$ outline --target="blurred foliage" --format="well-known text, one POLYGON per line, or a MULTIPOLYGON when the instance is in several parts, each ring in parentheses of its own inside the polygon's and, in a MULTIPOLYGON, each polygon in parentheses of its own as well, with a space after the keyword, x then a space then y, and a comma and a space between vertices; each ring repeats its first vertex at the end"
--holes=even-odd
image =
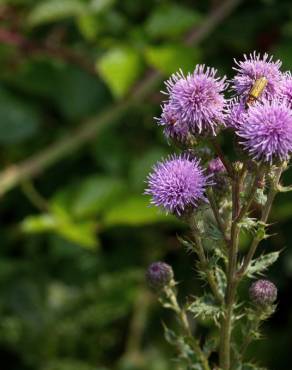
MULTIPOLYGON (((0 321, 0 368, 11 370, 170 370, 175 367, 170 350, 164 342, 161 318, 173 327, 172 316, 159 310, 144 285, 143 272, 148 263, 163 258, 173 265, 182 290, 196 295, 201 288, 193 273, 194 261, 179 250, 176 235, 184 233, 183 225, 148 206, 148 198, 142 195, 148 171, 155 162, 169 153, 169 148, 152 117, 159 115, 159 106, 163 98, 157 89, 152 95, 105 128, 85 146, 38 175, 35 181, 27 181, 1 198, 0 321)), ((81 127, 86 120, 125 99, 150 66, 167 76, 179 68, 189 72, 199 62, 215 66, 222 73, 231 73, 232 58, 254 50, 267 51, 283 59, 284 68, 292 68, 292 10, 290 0, 247 0, 200 45, 188 48, 183 45, 182 39, 189 30, 200 27, 211 8, 222 1, 158 0, 141 1, 125 0, 1 0, 0 5, 0 137, 2 169, 41 151, 59 138, 74 134, 76 127, 81 127)), ((270 276, 279 286, 280 295, 278 311, 266 327, 266 340, 258 343, 251 350, 251 359, 255 351, 262 364, 276 370, 287 370, 292 342, 292 302, 291 298, 292 254, 290 235, 292 214, 291 194, 278 196, 272 219, 274 232, 278 234, 264 244, 272 252, 284 249, 270 276)), ((197 318, 198 336, 209 322, 197 318)), ((292 176, 287 172, 285 181, 291 184, 292 176)), ((227 150, 232 143, 224 142, 227 150)), ((246 294, 247 287, 243 287, 242 294, 246 294)))

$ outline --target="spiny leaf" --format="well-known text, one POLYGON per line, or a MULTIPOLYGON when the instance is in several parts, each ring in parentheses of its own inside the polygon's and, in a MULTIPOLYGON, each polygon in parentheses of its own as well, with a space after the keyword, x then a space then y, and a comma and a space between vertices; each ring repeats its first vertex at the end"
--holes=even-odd
POLYGON ((190 253, 195 252, 195 247, 193 243, 191 241, 179 236, 177 236, 178 241, 186 248, 187 253, 190 253))
POLYGON ((163 324, 164 330, 164 335, 167 342, 172 345, 176 347, 179 353, 178 357, 176 360, 180 362, 182 362, 186 365, 188 369, 196 369, 201 370, 201 368, 196 366, 200 365, 199 364, 195 354, 192 348, 191 347, 190 343, 188 343, 188 339, 182 336, 177 334, 166 326, 167 325, 163 324), (192 363, 192 367, 188 367, 191 365, 192 363))
POLYGON ((207 357, 209 357, 212 352, 215 351, 218 345, 218 340, 220 340, 216 337, 212 336, 212 337, 207 338, 204 344, 203 349, 203 350, 207 357))
POLYGON ((222 314, 222 310, 221 307, 217 306, 214 301, 214 300, 211 295, 205 295, 201 297, 197 297, 194 302, 193 302, 186 308, 189 312, 193 313, 194 317, 198 317, 204 320, 208 319, 212 319, 217 325, 219 319, 222 314))
POLYGON ((247 276, 249 277, 253 277, 257 274, 261 274, 271 265, 278 259, 280 253, 281 252, 277 251, 276 252, 272 252, 261 256, 252 260, 247 270, 247 276))
POLYGON ((260 367, 258 365, 251 363, 246 363, 242 364, 239 364, 237 368, 235 369, 238 370, 267 370, 266 368, 260 367))
POLYGON ((217 266, 215 269, 215 274, 217 282, 217 283, 219 290, 219 292, 223 297, 225 294, 227 284, 227 280, 226 276, 224 272, 221 268, 217 266))

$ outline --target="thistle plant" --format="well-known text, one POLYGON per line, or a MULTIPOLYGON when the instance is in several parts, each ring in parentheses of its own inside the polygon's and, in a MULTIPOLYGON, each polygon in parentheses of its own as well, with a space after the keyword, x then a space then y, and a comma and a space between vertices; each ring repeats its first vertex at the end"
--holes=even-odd
POLYGON ((260 243, 270 237, 268 219, 276 193, 290 191, 291 187, 281 185, 281 175, 287 170, 292 148, 292 80, 290 71, 281 71, 281 61, 275 61, 268 54, 261 55, 254 52, 235 63, 233 79, 218 77, 216 69, 199 65, 192 72, 185 75, 180 71, 166 80, 166 99, 163 103, 161 116, 156 118, 170 144, 176 148, 176 153, 156 164, 148 178, 148 185, 145 193, 151 196, 151 204, 158 207, 164 212, 175 215, 189 226, 189 233, 178 238, 187 251, 195 253, 197 274, 202 281, 205 293, 201 296, 189 298, 179 304, 177 297, 177 284, 171 267, 163 262, 152 263, 146 274, 148 283, 156 291, 163 306, 174 311, 180 324, 180 330, 175 332, 165 326, 166 339, 177 349, 179 369, 216 370, 233 370, 262 369, 247 358, 246 351, 251 342, 261 337, 261 323, 270 317, 276 307, 277 288, 270 280, 259 279, 278 258, 279 252, 263 251, 260 243), (209 334, 199 338, 193 330, 192 319, 210 320, 214 325, 209 334), (227 130, 233 137, 234 150, 226 154, 220 144, 227 130), (251 278, 248 299, 243 300, 239 292, 240 285, 251 278), (243 234, 248 234, 251 241, 247 249, 242 250, 240 241, 243 234))

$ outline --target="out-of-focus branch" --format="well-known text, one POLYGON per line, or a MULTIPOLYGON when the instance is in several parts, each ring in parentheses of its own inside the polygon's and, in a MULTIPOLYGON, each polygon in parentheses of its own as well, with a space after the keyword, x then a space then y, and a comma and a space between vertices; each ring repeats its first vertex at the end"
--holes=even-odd
POLYGON ((48 42, 42 42, 42 43, 33 41, 26 38, 19 33, 5 28, 0 28, 0 43, 8 45, 15 46, 19 51, 25 55, 45 55, 67 62, 67 63, 76 65, 88 72, 90 74, 96 76, 96 70, 94 64, 89 61, 81 55, 77 53, 71 49, 63 46, 56 46, 48 42))
MULTIPOLYGON (((16 186, 24 180, 34 177, 59 160, 80 148, 83 144, 96 137, 96 135, 103 127, 112 123, 120 117, 127 109, 148 96, 156 85, 160 83, 162 77, 159 72, 150 70, 145 76, 143 80, 134 87, 132 93, 124 100, 108 108, 99 115, 81 123, 79 128, 65 137, 60 139, 40 152, 18 164, 10 166, 0 173, 0 195, 2 195, 16 186)), ((197 44, 207 37, 237 6, 241 0, 225 0, 215 9, 208 15, 198 28, 189 33, 184 43, 189 46, 197 44)), ((19 40, 14 41, 19 43, 19 40)))

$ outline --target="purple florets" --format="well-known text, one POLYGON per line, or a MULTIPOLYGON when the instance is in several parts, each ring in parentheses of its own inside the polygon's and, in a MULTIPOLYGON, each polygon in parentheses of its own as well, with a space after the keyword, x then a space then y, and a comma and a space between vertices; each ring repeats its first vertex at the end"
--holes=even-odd
POLYGON ((266 306, 271 304, 274 303, 277 297, 277 288, 271 281, 263 279, 262 279, 255 281, 251 286, 249 290, 250 299, 256 304, 263 306, 266 306))
POLYGON ((290 71, 284 74, 282 82, 281 92, 284 98, 292 105, 292 76, 290 72, 290 71))
POLYGON ((267 80, 267 85, 263 92, 262 97, 264 98, 271 99, 279 93, 282 79, 282 74, 280 68, 282 63, 280 60, 274 61, 272 55, 271 57, 266 53, 262 56, 255 53, 248 55, 244 55, 244 61, 238 61, 234 60, 237 66, 233 68, 237 73, 231 81, 233 90, 239 95, 247 96, 255 82, 258 78, 265 77, 267 80))
POLYGON ((246 114, 246 104, 243 99, 239 99, 236 97, 229 101, 227 106, 225 110, 226 115, 225 116, 225 123, 227 127, 234 129, 238 129, 240 126, 242 122, 242 118, 244 114, 245 112, 246 114))
POLYGON ((162 108, 162 112, 161 116, 158 120, 157 118, 159 124, 163 126, 164 126, 164 132, 166 136, 172 138, 177 139, 180 141, 184 141, 186 138, 188 134, 189 130, 188 126, 186 122, 181 122, 172 108, 171 104, 167 103, 169 104, 165 104, 162 108))
POLYGON ((152 197, 151 203, 162 208, 167 211, 179 215, 181 215, 186 208, 192 208, 197 206, 200 200, 205 200, 204 194, 205 188, 208 183, 208 176, 204 175, 204 171, 199 164, 199 162, 196 158, 192 158, 188 155, 183 155, 179 156, 173 155, 166 160, 157 164, 154 168, 152 173, 148 177, 148 187, 145 193, 151 195, 152 197))
POLYGON ((199 134, 203 133, 215 135, 217 126, 223 122, 223 109, 225 105, 225 99, 223 93, 226 87, 225 78, 216 77, 217 71, 213 68, 206 67, 203 65, 197 65, 193 73, 189 73, 185 77, 182 71, 172 75, 170 79, 166 82, 168 100, 164 106, 162 116, 159 122, 166 126, 170 122, 164 118, 170 112, 174 119, 170 121, 176 123, 175 131, 171 126, 173 123, 170 124, 170 128, 166 129, 166 134, 185 133, 186 128, 193 134, 199 134))
POLYGON ((145 275, 147 283, 148 283, 149 287, 155 291, 158 291, 162 289, 166 286, 173 280, 174 276, 173 271, 171 266, 163 262, 153 262, 148 268, 145 275))
POLYGON ((292 150, 292 113, 291 106, 287 101, 279 99, 275 99, 272 101, 265 100, 262 103, 258 102, 251 106, 245 115, 239 128, 236 132, 243 140, 240 142, 253 158, 257 160, 262 160, 271 163, 275 160, 287 160, 292 150))

